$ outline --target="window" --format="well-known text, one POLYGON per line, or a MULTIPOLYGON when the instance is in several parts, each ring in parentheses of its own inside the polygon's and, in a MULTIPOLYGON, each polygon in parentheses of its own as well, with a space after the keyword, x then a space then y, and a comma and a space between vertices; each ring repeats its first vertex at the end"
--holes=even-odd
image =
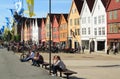
POLYGON ((97 28, 94 28, 94 34, 97 35, 97 28))
POLYGON ((105 21, 105 17, 106 16, 102 15, 102 23, 106 22, 105 21))
POLYGON ((78 35, 80 35, 80 29, 78 29, 78 35))
POLYGON ((102 35, 105 35, 105 27, 102 27, 102 35))
POLYGON ((110 31, 108 32, 113 33, 118 33, 118 28, 116 23, 108 25, 110 26, 110 31))
POLYGON ((112 20, 112 12, 109 12, 109 19, 112 20))
POLYGON ((99 26, 98 31, 99 31, 99 35, 101 35, 101 28, 99 26))
POLYGON ((118 29, 117 24, 116 22, 114 25, 113 23, 114 29, 114 33, 118 33, 118 29))
POLYGON ((76 23, 76 19, 74 19, 74 25, 78 25, 76 23))
POLYGON ((77 24, 78 26, 80 21, 78 17, 77 19, 77 23, 76 21, 77 24))
POLYGON ((94 17, 94 24, 97 24, 97 17, 94 17))
POLYGON ((114 15, 113 18, 116 19, 117 19, 118 15, 117 17, 117 11, 114 11, 114 15))
POLYGON ((75 35, 77 35, 77 29, 75 29, 75 35))
POLYGON ((90 36, 90 26, 88 29, 88 33, 90 36))
POLYGON ((86 35, 86 28, 82 28, 82 34, 85 35, 86 35))
POLYGON ((101 24, 101 16, 99 16, 98 19, 98 23, 101 24))

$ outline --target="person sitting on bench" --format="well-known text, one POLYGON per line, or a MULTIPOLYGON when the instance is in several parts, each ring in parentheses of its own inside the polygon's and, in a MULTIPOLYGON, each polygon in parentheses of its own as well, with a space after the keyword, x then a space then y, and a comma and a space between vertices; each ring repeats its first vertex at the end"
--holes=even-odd
POLYGON ((26 61, 32 60, 33 62, 34 55, 34 51, 30 50, 26 57, 27 58, 21 59, 21 62, 28 62, 26 61))
POLYGON ((66 66, 61 59, 60 56, 55 56, 55 58, 54 58, 56 61, 52 66, 53 73, 52 76, 55 76, 55 73, 57 77, 57 71, 62 71, 66 70, 66 66))
POLYGON ((40 63, 41 65, 44 61, 43 56, 39 54, 39 53, 38 51, 33 59, 33 64, 32 65, 40 67, 40 63))

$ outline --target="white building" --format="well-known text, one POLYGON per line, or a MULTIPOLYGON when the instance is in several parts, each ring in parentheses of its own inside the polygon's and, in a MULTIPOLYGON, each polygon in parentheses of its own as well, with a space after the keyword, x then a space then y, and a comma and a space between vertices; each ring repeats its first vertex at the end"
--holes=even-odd
POLYGON ((35 22, 33 19, 32 31, 32 41, 37 44, 39 43, 39 39, 38 34, 39 30, 38 32, 38 26, 37 19, 35 19, 35 22))
POLYGON ((90 40, 91 38, 90 42, 92 39, 95 43, 93 44, 95 44, 94 48, 95 46, 95 51, 105 51, 106 53, 107 43, 107 26, 106 11, 105 7, 107 3, 108 2, 104 2, 107 0, 95 0, 95 1, 92 11, 92 28, 91 33, 92 31, 91 35, 92 33, 90 40))
POLYGON ((89 49, 90 37, 91 39, 92 31, 91 33, 92 29, 92 22, 91 17, 92 19, 91 13, 95 0, 84 0, 84 2, 81 13, 80 17, 81 15, 80 21, 81 29, 80 27, 81 33, 80 32, 81 36, 81 41, 83 47, 84 45, 86 49, 89 49))
POLYGON ((80 21, 81 29, 81 39, 82 45, 83 45, 88 49, 90 49, 92 43, 93 50, 96 51, 105 51, 106 53, 107 48, 106 50, 107 46, 107 27, 106 12, 105 7, 107 2, 104 0, 84 0, 83 8, 82 8, 80 21))

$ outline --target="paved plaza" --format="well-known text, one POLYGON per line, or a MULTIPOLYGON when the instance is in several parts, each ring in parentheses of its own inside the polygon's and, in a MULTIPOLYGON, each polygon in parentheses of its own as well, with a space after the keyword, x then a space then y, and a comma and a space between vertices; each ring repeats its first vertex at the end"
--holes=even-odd
MULTIPOLYGON (((67 68, 77 72, 79 74, 76 74, 70 77, 72 78, 69 79, 119 79, 120 77, 119 72, 120 74, 120 54, 114 55, 111 51, 110 55, 108 55, 103 52, 95 52, 91 54, 89 54, 86 50, 85 54, 78 54, 80 53, 74 54, 61 53, 57 54, 52 54, 52 56, 56 55, 60 55, 61 57, 61 58, 67 66, 67 68)), ((45 58, 46 61, 48 61, 49 57, 49 55, 45 53, 41 53, 45 58)))
MULTIPOLYGON (((76 54, 62 53, 54 53, 53 52, 52 57, 55 55, 59 55, 66 65, 68 69, 72 70, 78 73, 73 75, 69 78, 72 79, 119 79, 120 77, 119 72, 120 74, 120 54, 115 55, 111 53, 112 54, 108 55, 103 52, 95 52, 91 54, 90 54, 86 51, 85 50, 85 54, 75 53, 76 54)), ((25 63, 21 63, 19 60, 20 53, 13 54, 15 53, 11 52, 7 52, 7 50, 5 49, 0 49, 0 64, 1 62, 0 69, 0 75, 1 79, 62 79, 59 77, 53 77, 50 75, 49 74, 48 70, 43 69, 45 68, 31 66, 31 62, 25 63)), ((49 53, 42 53, 40 52, 43 56, 46 62, 47 61, 48 63, 49 59, 49 53)), ((64 77, 64 75, 62 76, 64 77)), ((64 79, 66 78, 62 78, 64 79)))

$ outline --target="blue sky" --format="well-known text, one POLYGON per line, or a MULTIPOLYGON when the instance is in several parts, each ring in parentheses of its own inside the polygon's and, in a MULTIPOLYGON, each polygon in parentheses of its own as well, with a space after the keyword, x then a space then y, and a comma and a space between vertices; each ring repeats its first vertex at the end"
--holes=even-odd
MULTIPOLYGON (((5 17, 9 17, 12 18, 10 11, 7 9, 12 8, 14 8, 14 2, 19 0, 2 0, 0 3, 0 28, 3 24, 4 26, 6 21, 5 18, 5 17)), ((69 11, 71 6, 72 0, 51 0, 52 5, 51 10, 52 13, 69 13, 69 11)), ((34 11, 36 15, 36 16, 33 17, 38 17, 38 18, 42 17, 46 17, 46 16, 49 11, 49 0, 34 0, 34 11)), ((26 11, 27 9, 26 0, 23 0, 23 6, 26 11)), ((28 15, 24 14, 24 16, 30 17, 28 15)))

